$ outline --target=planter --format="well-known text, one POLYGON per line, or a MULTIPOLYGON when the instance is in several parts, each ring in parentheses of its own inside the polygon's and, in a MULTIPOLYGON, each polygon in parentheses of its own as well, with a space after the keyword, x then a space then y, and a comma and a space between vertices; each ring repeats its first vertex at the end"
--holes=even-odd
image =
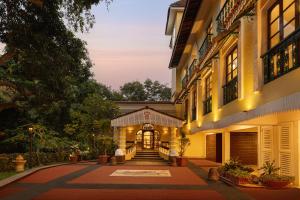
POLYGON ((120 164, 124 164, 125 162, 125 155, 120 155, 122 156, 115 156, 116 158, 117 163, 120 164))
POLYGON ((275 189, 280 189, 285 187, 289 185, 291 182, 287 180, 265 180, 264 182, 263 180, 263 185, 265 185, 267 187, 275 189))
POLYGON ((98 163, 101 164, 107 164, 108 160, 108 156, 106 155, 100 155, 98 158, 98 163))
POLYGON ((78 156, 70 156, 70 162, 73 163, 77 163, 78 161, 78 156))
POLYGON ((188 159, 183 157, 178 157, 176 158, 177 166, 184 167, 188 165, 188 159))

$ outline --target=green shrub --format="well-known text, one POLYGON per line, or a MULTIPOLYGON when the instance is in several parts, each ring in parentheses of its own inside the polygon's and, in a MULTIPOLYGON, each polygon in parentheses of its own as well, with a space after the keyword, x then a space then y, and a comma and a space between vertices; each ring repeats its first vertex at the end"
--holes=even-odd
MULTIPOLYGON (((32 165, 33 167, 41 165, 45 165, 55 163, 67 161, 69 160, 69 152, 41 152, 39 153, 33 153, 32 158, 32 165)), ((15 165, 13 162, 19 153, 15 153, 11 154, 0 154, 0 171, 11 171, 15 169, 15 165)), ((25 165, 28 169, 29 163, 29 153, 20 153, 24 158, 27 161, 25 165)))

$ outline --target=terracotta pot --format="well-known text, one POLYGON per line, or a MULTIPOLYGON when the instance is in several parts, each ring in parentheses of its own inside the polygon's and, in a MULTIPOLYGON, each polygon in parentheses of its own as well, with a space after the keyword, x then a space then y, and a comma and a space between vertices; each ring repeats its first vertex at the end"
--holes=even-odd
POLYGON ((125 163, 125 155, 121 155, 123 156, 115 156, 116 158, 116 160, 118 164, 122 164, 125 163))
POLYGON ((268 187, 271 188, 275 189, 279 189, 283 188, 287 186, 291 183, 290 181, 286 181, 272 180, 265 180, 267 181, 263 181, 263 184, 268 187))
POLYGON ((70 162, 73 163, 77 163, 78 161, 78 156, 70 156, 70 162))
POLYGON ((188 164, 188 159, 183 157, 177 157, 176 160, 178 166, 183 167, 187 166, 188 164))
POLYGON ((101 164, 107 164, 108 160, 108 156, 106 155, 100 155, 98 158, 98 163, 101 164))

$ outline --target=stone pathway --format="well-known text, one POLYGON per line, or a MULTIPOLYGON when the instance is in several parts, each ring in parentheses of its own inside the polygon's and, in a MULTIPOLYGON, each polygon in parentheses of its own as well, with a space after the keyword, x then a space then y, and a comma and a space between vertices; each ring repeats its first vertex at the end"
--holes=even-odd
POLYGON ((256 190, 250 189, 239 189, 228 186, 220 182, 211 182, 206 180, 207 172, 206 170, 191 162, 188 167, 150 166, 130 166, 126 165, 118 166, 100 166, 95 163, 89 163, 59 166, 42 170, 0 189, 0 200, 24 200, 28 199, 43 200, 70 200, 89 199, 118 200, 122 199, 141 200, 199 200, 203 199, 216 200, 227 199, 231 200, 266 199, 270 200, 277 199, 284 196, 285 199, 293 200, 300 199, 300 190, 296 189, 278 190, 270 190, 266 191, 261 189, 256 190), (109 176, 117 170, 168 170, 172 177, 109 176))

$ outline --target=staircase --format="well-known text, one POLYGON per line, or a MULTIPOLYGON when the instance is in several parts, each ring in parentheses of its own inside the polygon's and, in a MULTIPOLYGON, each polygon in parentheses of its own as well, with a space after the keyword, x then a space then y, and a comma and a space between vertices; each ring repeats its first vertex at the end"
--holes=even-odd
POLYGON ((131 161, 131 163, 141 164, 158 165, 166 165, 167 163, 164 159, 160 157, 158 151, 150 150, 144 150, 142 151, 137 151, 135 156, 131 161))

